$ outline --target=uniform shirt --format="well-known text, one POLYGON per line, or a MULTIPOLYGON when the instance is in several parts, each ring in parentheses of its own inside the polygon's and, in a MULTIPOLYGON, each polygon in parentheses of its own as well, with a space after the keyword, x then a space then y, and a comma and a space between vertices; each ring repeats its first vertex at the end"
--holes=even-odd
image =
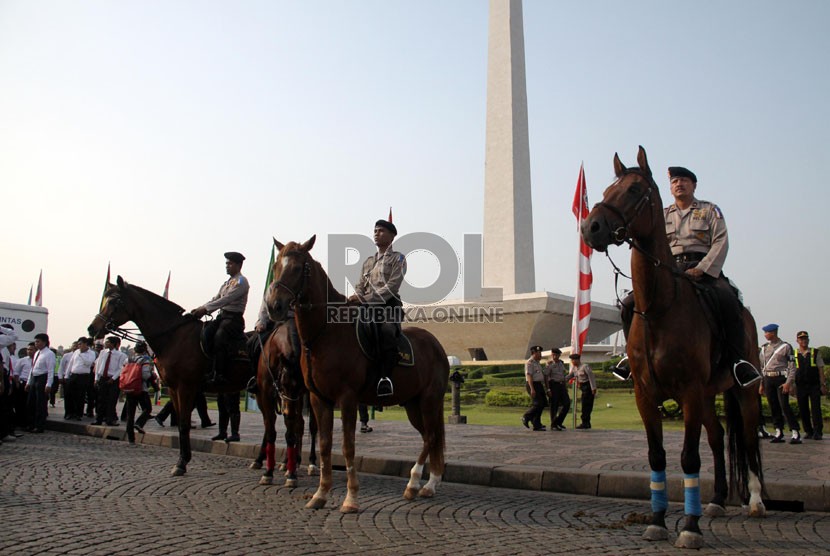
POLYGON ((532 357, 527 360, 526 364, 526 368, 525 372, 526 376, 530 376, 532 382, 543 382, 545 378, 543 369, 539 361, 537 361, 532 357))
POLYGON ((88 349, 85 353, 78 349, 73 354, 69 364, 68 365, 66 379, 73 375, 85 375, 91 373, 92 367, 96 360, 96 354, 92 349, 88 349))
POLYGON ((99 355, 95 363, 95 381, 102 379, 108 354, 112 353, 109 367, 107 371, 108 377, 114 380, 118 379, 122 370, 128 359, 127 355, 119 350, 114 350, 104 349, 99 355))
POLYGON ((219 292, 207 303, 203 307, 209 314, 218 309, 229 312, 240 313, 244 313, 247 303, 249 284, 247 280, 241 273, 237 273, 226 281, 220 288, 219 292))
POLYGON ((34 377, 45 375, 47 376, 47 381, 46 386, 50 388, 52 387, 54 375, 54 369, 56 365, 56 357, 49 347, 45 347, 39 351, 36 351, 33 357, 33 363, 31 371, 31 376, 34 377))
MULTIPOLYGON (((824 363, 820 351, 816 348, 815 357, 815 362, 816 366, 821 373, 823 371, 824 363)), ((802 350, 800 347, 796 348, 798 353, 809 360, 809 354, 811 349, 814 349, 809 347, 805 350, 802 350)), ((794 362, 795 365, 795 359, 794 362)))
POLYGON ((572 363, 571 369, 565 379, 576 378, 578 384, 590 383, 591 390, 595 390, 597 389, 595 377, 591 367, 587 364, 582 364, 574 369, 574 365, 572 363))
POLYGON ((777 372, 781 373, 787 377, 786 383, 791 385, 794 383, 795 375, 795 366, 792 346, 779 338, 774 342, 768 342, 761 347, 760 354, 760 360, 762 367, 762 373, 777 372))
POLYGON ((0 327, 0 357, 2 357, 2 363, 7 372, 9 369, 9 363, 11 358, 11 354, 8 349, 8 347, 17 341, 17 334, 12 330, 4 327, 0 327))
POLYGON ((687 211, 683 211, 673 204, 664 209, 664 213, 666 225, 666 233, 673 256, 688 253, 702 253, 706 256, 695 266, 708 275, 717 278, 720 274, 725 261, 728 249, 728 234, 726 225, 721 211, 715 204, 693 198, 693 202, 687 211))
POLYGON ((565 369, 564 362, 560 360, 549 362, 544 371, 547 380, 559 383, 566 383, 566 373, 565 369))
POLYGON ((27 356, 19 359, 16 363, 13 370, 14 376, 18 377, 21 382, 27 382, 31 372, 32 362, 31 357, 27 356))
POLYGON ((362 267, 360 280, 355 289, 355 293, 361 303, 373 303, 384 304, 397 297, 406 272, 406 259, 402 254, 389 248, 383 254, 377 253, 365 260, 362 267))

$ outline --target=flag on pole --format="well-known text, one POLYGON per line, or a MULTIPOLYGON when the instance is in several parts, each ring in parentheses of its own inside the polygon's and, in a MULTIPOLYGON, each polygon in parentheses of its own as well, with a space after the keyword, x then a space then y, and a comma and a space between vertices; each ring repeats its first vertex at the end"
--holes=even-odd
POLYGON ((273 280, 274 276, 273 270, 275 259, 275 246, 272 242, 271 249, 271 253, 266 276, 264 294, 268 292, 267 291, 269 286, 273 280))
POLYGON ((163 298, 165 299, 169 299, 169 289, 170 283, 171 271, 168 272, 168 276, 164 289, 163 294, 163 298))
POLYGON ((28 305, 32 305, 33 286, 34 285, 30 285, 30 290, 27 303, 28 305))
POLYGON ((572 353, 581 353, 588 332, 591 313, 591 297, 592 276, 590 261, 593 251, 584 241, 581 234, 581 225, 583 220, 588 214, 587 190, 583 165, 581 165, 573 203, 572 210, 577 220, 577 229, 579 238, 578 287, 574 302, 571 345, 572 353))
POLYGON ((38 285, 35 296, 35 300, 34 302, 35 306, 42 306, 42 268, 39 275, 38 285))
POLYGON ((110 262, 108 262, 108 267, 107 274, 101 300, 100 305, 99 311, 103 310, 105 295, 110 283, 110 262))

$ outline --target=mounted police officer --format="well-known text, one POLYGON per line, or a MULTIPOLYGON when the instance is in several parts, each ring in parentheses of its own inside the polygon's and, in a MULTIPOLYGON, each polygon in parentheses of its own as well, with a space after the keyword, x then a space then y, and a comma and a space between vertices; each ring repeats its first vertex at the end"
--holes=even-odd
MULTIPOLYGON (((761 380, 761 375, 746 359, 746 346, 742 304, 736 292, 722 272, 728 249, 728 232, 721 210, 713 203, 697 199, 694 195, 697 184, 696 174, 684 167, 668 167, 671 192, 676 201, 664 209, 666 232, 672 253, 678 266, 691 280, 705 284, 715 292, 717 299, 718 311, 725 338, 722 343, 726 356, 733 364, 733 371, 736 379, 741 386, 746 387, 761 380)), ((623 299, 621 308, 624 330, 627 337, 633 315, 634 303, 632 294, 623 299)))
POLYGON ((205 325, 205 337, 208 345, 213 344, 213 373, 207 380, 212 383, 220 383, 225 381, 225 373, 232 363, 237 342, 244 336, 244 319, 243 315, 246 307, 249 289, 248 280, 240 273, 245 257, 237 252, 228 252, 224 254, 226 260, 225 265, 227 274, 231 277, 220 287, 218 294, 206 303, 190 312, 194 317, 199 318, 216 310, 220 310, 218 317, 205 325))
POLYGON ((377 386, 378 397, 393 395, 394 388, 389 376, 398 361, 397 339, 401 332, 401 323, 403 319, 402 304, 398 293, 406 271, 406 259, 402 254, 393 250, 391 246, 397 233, 397 228, 391 221, 391 211, 389 220, 378 220, 375 224, 373 237, 378 252, 364 261, 359 282, 355 288, 355 294, 350 297, 349 301, 358 301, 364 306, 365 314, 370 321, 377 323, 380 337, 380 379, 377 386))

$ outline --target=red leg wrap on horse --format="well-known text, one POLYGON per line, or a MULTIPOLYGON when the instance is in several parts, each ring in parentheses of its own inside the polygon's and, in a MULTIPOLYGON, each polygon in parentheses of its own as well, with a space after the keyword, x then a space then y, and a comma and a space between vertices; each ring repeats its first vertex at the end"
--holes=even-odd
POLYGON ((287 457, 286 455, 287 463, 286 461, 288 471, 293 474, 296 470, 297 464, 296 454, 297 456, 297 450, 296 446, 289 446, 287 449, 287 457))
POLYGON ((272 442, 268 442, 265 447, 266 457, 266 468, 269 470, 273 470, 275 467, 275 444, 272 442))

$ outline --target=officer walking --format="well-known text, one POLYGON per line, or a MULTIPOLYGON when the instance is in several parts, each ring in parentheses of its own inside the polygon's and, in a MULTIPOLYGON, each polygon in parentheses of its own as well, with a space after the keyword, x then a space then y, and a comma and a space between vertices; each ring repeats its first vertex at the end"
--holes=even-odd
POLYGON ((571 401, 568 392, 566 377, 566 372, 564 364, 560 359, 561 351, 558 347, 552 350, 552 359, 545 368, 545 374, 549 390, 550 404, 551 425, 550 430, 554 430, 561 431, 565 430, 564 422, 571 405, 571 401))
POLYGON ((824 371, 823 359, 817 349, 809 347, 809 332, 801 330, 797 334, 797 348, 794 355, 796 394, 800 415, 806 439, 822 440, 823 434, 823 419, 821 409, 821 396, 827 393, 824 371))
POLYGON ((771 323, 762 327, 767 342, 761 347, 760 356, 764 378, 760 391, 762 395, 766 395, 775 428, 775 434, 771 440, 772 444, 785 442, 783 431, 785 417, 792 432, 791 444, 802 444, 799 424, 789 404, 789 393, 795 382, 795 366, 792 346, 778 337, 779 324, 771 323))
POLYGON ((525 370, 525 376, 527 384, 527 388, 532 400, 532 405, 524 414, 522 418, 523 425, 528 428, 531 423, 534 431, 543 431, 547 429, 541 422, 541 416, 547 404, 545 392, 545 377, 543 369, 540 362, 543 349, 541 345, 531 346, 531 357, 526 361, 525 370))
POLYGON ((218 317, 206 325, 205 334, 208 344, 213 343, 213 370, 207 381, 211 383, 218 384, 226 381, 225 374, 232 364, 236 342, 244 337, 244 313, 248 299, 249 284, 246 278, 240 273, 245 257, 237 252, 225 252, 225 261, 226 273, 231 277, 220 287, 218 294, 206 303, 190 312, 194 317, 199 318, 220 308, 218 317))

